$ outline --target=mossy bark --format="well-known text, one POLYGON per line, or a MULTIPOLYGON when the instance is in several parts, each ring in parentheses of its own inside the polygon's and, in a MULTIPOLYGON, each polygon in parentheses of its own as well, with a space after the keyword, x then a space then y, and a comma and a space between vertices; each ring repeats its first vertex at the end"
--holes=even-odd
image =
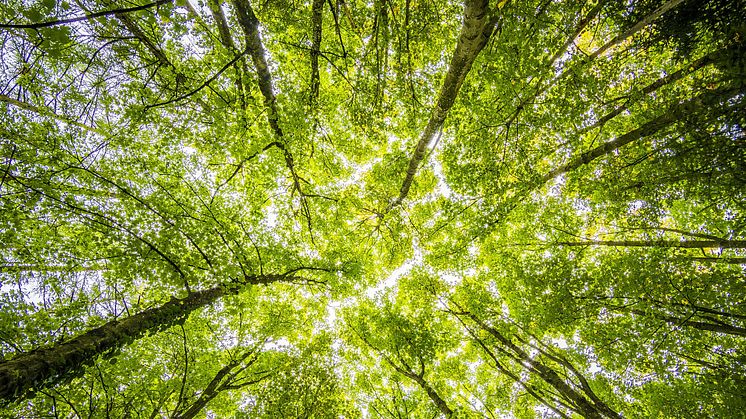
POLYGON ((192 293, 183 299, 174 298, 159 307, 152 308, 120 320, 113 320, 78 336, 48 348, 42 348, 21 354, 10 360, 0 362, 0 401, 8 402, 22 400, 30 396, 32 392, 68 380, 83 371, 84 367, 93 363, 100 356, 114 351, 150 333, 161 331, 184 319, 195 310, 208 305, 224 295, 237 292, 246 284, 264 284, 289 279, 282 275, 266 275, 258 277, 250 277, 243 280, 192 293))

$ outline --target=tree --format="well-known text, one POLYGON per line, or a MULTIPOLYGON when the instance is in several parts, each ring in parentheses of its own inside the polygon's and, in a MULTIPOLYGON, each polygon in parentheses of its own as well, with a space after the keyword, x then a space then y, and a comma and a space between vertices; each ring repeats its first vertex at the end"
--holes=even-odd
MULTIPOLYGON (((293 281, 299 278, 286 275, 268 275, 237 280, 209 289, 189 293, 185 298, 179 299, 174 298, 161 306, 145 310, 120 321, 113 320, 66 341, 59 342, 50 348, 44 348, 21 354, 1 364, 0 381, 4 385, 0 389, 0 397, 6 400, 21 399, 28 389, 38 389, 55 383, 79 372, 82 365, 91 363, 98 357, 121 348, 125 344, 141 337, 145 334, 160 331, 177 322, 181 321, 194 310, 213 303, 220 297, 229 292, 238 292, 241 286, 252 284, 267 284, 278 281, 293 281)), ((223 375, 229 374, 237 365, 232 363, 223 375)), ((212 392, 219 390, 220 379, 211 389, 212 392)), ((204 404, 208 400, 201 400, 198 404, 204 404)), ((247 352, 242 361, 252 352, 247 352)), ((211 393, 207 391, 202 395, 211 393)))
POLYGON ((467 0, 456 2, 406 0, 274 2, 201 0, 113 1, 12 0, 0 6, 0 401, 0 416, 19 417, 603 417, 732 416, 743 409, 746 296, 744 289, 746 182, 744 16, 737 0, 546 1, 467 0))

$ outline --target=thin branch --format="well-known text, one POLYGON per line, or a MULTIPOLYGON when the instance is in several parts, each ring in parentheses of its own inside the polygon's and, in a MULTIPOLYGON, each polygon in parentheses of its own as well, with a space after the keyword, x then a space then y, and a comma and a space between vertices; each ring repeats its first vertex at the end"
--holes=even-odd
POLYGON ((97 12, 74 18, 62 19, 30 24, 0 24, 0 29, 36 29, 71 23, 112 15, 117 15, 134 12, 147 9, 168 3, 171 3, 175 0, 159 0, 144 5, 133 7, 97 12))
POLYGON ((183 100, 195 94, 207 86, 216 79, 226 70, 233 65, 245 55, 247 51, 245 51, 235 56, 231 61, 227 63, 217 72, 211 77, 204 82, 199 86, 191 91, 178 97, 162 102, 146 106, 145 110, 166 105, 183 100))
POLYGON ((103 136, 108 135, 104 132, 96 128, 79 122, 74 119, 62 116, 48 109, 43 108, 21 101, 17 100, 5 95, 0 94, 0 102, 5 102, 18 108, 34 112, 42 116, 50 117, 59 121, 103 136))

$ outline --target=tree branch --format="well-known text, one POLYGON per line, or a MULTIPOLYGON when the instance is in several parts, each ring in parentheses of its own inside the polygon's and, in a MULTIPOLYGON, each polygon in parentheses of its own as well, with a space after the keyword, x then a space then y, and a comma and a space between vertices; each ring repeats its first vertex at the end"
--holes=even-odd
POLYGON ((30 24, 0 24, 0 29, 36 29, 71 23, 107 16, 124 14, 147 9, 168 3, 171 3, 175 0, 157 0, 157 1, 143 5, 134 7, 117 9, 92 13, 83 16, 72 18, 56 20, 30 24))

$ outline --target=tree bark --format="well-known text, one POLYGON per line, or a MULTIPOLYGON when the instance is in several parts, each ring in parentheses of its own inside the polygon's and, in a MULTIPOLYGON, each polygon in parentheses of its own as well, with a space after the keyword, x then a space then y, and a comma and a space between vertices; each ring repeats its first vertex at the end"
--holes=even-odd
POLYGON ((323 8, 324 4, 324 0, 313 0, 312 9, 312 43, 310 56, 311 60, 311 68, 310 91, 309 106, 312 111, 318 98, 320 85, 319 64, 320 47, 322 39, 323 8))
MULTIPOLYGON (((230 31, 230 27, 220 4, 219 0, 208 0, 207 4, 210 10, 211 14, 217 25, 220 37, 220 41, 223 46, 233 52, 239 52, 236 46, 230 31)), ((236 77, 235 84, 242 101, 242 105, 246 107, 246 97, 250 95, 248 89, 244 86, 243 77, 249 74, 245 57, 241 57, 240 62, 235 64, 236 77)))
MULTIPOLYGON (((673 83, 690 74, 708 65, 716 62, 722 59, 727 52, 727 49, 722 49, 713 52, 687 65, 683 68, 678 70, 659 79, 643 88, 640 92, 643 95, 649 95, 663 86, 673 83)), ((581 130, 580 133, 584 133, 603 126, 609 121, 623 112, 628 109, 631 104, 635 102, 634 98, 630 98, 625 104, 616 108, 602 117, 592 125, 581 130)))
POLYGON ((448 418, 452 417, 453 410, 449 407, 445 401, 424 379, 424 378, 418 375, 410 376, 428 395, 430 399, 434 402, 440 411, 448 418))
POLYGON ((266 58, 267 54, 261 41, 259 30, 259 22, 250 5, 248 0, 234 0, 233 3, 236 9, 236 14, 240 25, 245 35, 246 48, 249 50, 257 75, 259 87, 261 92, 264 97, 264 103, 268 113, 268 121, 275 135, 280 139, 284 139, 284 135, 279 123, 279 116, 276 102, 276 98, 272 84, 272 76, 266 58))
POLYGON ((650 24, 662 15, 684 1, 685 0, 669 0, 657 9, 642 19, 629 29, 616 37, 600 48, 589 55, 588 61, 590 61, 601 55, 609 49, 635 34, 650 24))
POLYGON ((271 128, 278 141, 277 145, 283 152, 286 166, 291 173, 293 181, 293 190, 299 192, 302 211, 306 219, 310 234, 312 235, 310 206, 307 201, 307 197, 301 186, 301 178, 296 171, 293 157, 286 144, 286 139, 279 123, 279 114, 272 82, 272 76, 266 59, 267 53, 262 43, 259 31, 259 22, 248 0, 233 0, 239 23, 245 35, 246 46, 251 56, 257 75, 259 87, 264 99, 264 103, 268 113, 267 118, 271 128))
POLYGON ((742 89, 729 86, 712 91, 704 93, 683 103, 672 105, 666 112, 641 126, 625 134, 583 153, 574 159, 542 177, 537 187, 539 187, 553 179, 574 170, 637 140, 650 136, 684 118, 693 113, 710 112, 720 102, 742 93, 742 89))
POLYGON ((630 240, 607 241, 592 240, 588 241, 564 242, 554 243, 558 245, 574 247, 591 246, 629 247, 652 247, 675 248, 711 248, 734 249, 741 249, 746 248, 746 240, 691 240, 687 241, 669 240, 638 241, 630 240))
POLYGON ((84 366, 92 364, 100 356, 111 352, 142 337, 147 333, 160 331, 186 318, 191 312, 212 303, 224 295, 237 292, 244 286, 251 284, 268 284, 274 282, 295 279, 285 275, 264 275, 249 277, 201 291, 191 293, 183 299, 173 298, 168 302, 158 307, 152 308, 121 320, 113 320, 67 341, 56 344, 51 347, 38 349, 21 354, 10 360, 0 362, 0 401, 18 401, 32 396, 31 393, 70 379, 83 370, 84 366))
POLYGON ((579 414, 586 418, 601 419, 604 417, 613 418, 620 418, 619 414, 615 412, 604 403, 599 400, 595 396, 587 398, 562 379, 556 371, 540 362, 525 351, 496 329, 491 327, 484 322, 472 313, 465 313, 480 327, 494 337, 507 350, 512 352, 521 365, 535 373, 540 378, 554 389, 567 400, 572 403, 579 414), (588 399, 596 399, 597 401, 588 399))
POLYGON ((642 316, 650 316, 676 326, 684 326, 706 331, 714 332, 736 336, 746 337, 746 328, 735 326, 725 323, 714 323, 691 320, 689 317, 685 318, 681 318, 658 313, 652 313, 642 310, 630 310, 631 313, 642 316))
POLYGON ((442 126, 475 59, 484 47, 491 36, 496 23, 495 17, 491 15, 487 0, 465 0, 463 23, 458 41, 436 103, 429 120, 420 138, 412 156, 398 197, 390 204, 389 209, 401 204, 407 196, 419 165, 423 159, 429 146, 442 126))
POLYGON ((746 257, 690 257, 689 260, 700 262, 718 263, 729 264, 746 264, 746 257))

